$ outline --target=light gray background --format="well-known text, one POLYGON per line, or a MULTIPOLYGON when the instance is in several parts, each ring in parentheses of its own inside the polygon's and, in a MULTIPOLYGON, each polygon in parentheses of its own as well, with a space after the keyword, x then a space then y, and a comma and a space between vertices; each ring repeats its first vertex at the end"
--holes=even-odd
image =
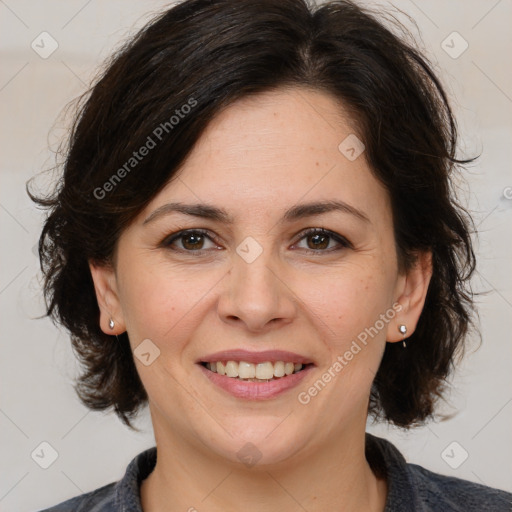
MULTIPOLYGON (((1 67, 0 92, 2 156, 0 179, 1 264, 0 269, 1 355, 0 359, 2 392, 0 407, 1 448, 0 507, 2 511, 31 512, 119 479, 131 458, 154 443, 149 416, 146 411, 136 424, 144 430, 140 435, 127 430, 113 414, 88 412, 78 401, 71 386, 77 367, 66 333, 58 331, 47 319, 35 320, 43 311, 34 245, 38 238, 42 218, 24 192, 25 182, 36 173, 53 165, 52 151, 66 130, 66 120, 58 115, 66 104, 80 94, 110 51, 169 2, 153 1, 90 0, 56 1, 0 0, 1 67), (30 46, 43 30, 49 32, 60 46, 51 56, 44 60, 30 46), (42 469, 30 455, 45 440, 58 452, 58 459, 47 469, 42 469)), ((477 245, 479 266, 474 281, 475 289, 490 292, 479 299, 483 344, 478 350, 475 342, 453 380, 453 391, 442 411, 456 413, 451 420, 430 424, 408 433, 384 426, 369 425, 369 430, 394 442, 409 460, 435 471, 512 491, 512 371, 511 317, 512 313, 511 217, 512 213, 511 135, 512 89, 510 68, 512 0, 401 1, 392 2, 417 21, 428 56, 434 61, 450 94, 459 122, 466 157, 482 152, 479 162, 468 169, 464 198, 472 211, 480 233, 477 245), (457 52, 463 43, 452 31, 457 31, 470 46, 459 58, 452 58, 442 47, 443 41, 457 52), (444 461, 460 462, 464 449, 470 456, 455 470, 444 461), (448 458, 441 455, 454 440, 459 444, 448 449, 448 458)))

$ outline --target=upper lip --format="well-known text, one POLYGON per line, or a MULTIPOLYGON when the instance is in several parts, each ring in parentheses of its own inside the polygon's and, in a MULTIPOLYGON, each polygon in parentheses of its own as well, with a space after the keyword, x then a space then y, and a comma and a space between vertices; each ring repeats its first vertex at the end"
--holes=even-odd
POLYGON ((279 350, 270 350, 258 352, 254 352, 241 349, 233 349, 214 353, 203 357, 196 362, 205 362, 232 361, 243 361, 256 364, 269 361, 272 362, 279 361, 306 364, 314 363, 311 359, 292 352, 279 350))

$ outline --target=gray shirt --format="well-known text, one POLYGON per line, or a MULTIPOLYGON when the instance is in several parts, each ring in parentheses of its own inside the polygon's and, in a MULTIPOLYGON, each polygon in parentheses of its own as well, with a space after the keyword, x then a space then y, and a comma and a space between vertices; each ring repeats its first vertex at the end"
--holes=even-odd
MULTIPOLYGON (((444 476, 425 469, 418 465, 407 463, 396 447, 388 441, 366 433, 366 457, 373 471, 378 475, 387 478, 388 491, 385 512, 512 512, 512 493, 507 492, 453 477, 444 476)), ((157 449, 153 447, 137 455, 129 464, 124 476, 121 480, 65 501, 60 504, 40 512, 142 512, 140 497, 140 484, 151 472, 156 465, 157 449)))

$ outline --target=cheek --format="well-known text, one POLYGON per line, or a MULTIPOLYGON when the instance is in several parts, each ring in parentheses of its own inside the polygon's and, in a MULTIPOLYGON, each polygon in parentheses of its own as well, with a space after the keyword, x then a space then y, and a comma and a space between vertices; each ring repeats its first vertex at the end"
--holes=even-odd
POLYGON ((324 272, 313 279, 309 278, 301 286, 301 297, 304 302, 324 324, 323 329, 335 343, 344 344, 348 338, 355 336, 363 329, 373 324, 386 309, 390 307, 391 289, 391 282, 387 275, 368 261, 366 265, 346 265, 345 267, 324 272))
POLYGON ((381 265, 372 265, 370 258, 365 265, 354 264, 322 277, 320 286, 319 281, 311 282, 308 288, 304 290, 305 302, 314 313, 311 317, 315 322, 315 328, 323 342, 330 358, 325 365, 326 378, 331 379, 334 374, 334 385, 331 389, 333 400, 346 404, 363 400, 368 393, 374 376, 378 369, 385 345, 387 326, 392 315, 381 317, 387 313, 391 305, 391 273, 383 272, 381 265))
POLYGON ((180 339, 187 336, 188 326, 192 324, 196 315, 200 315, 203 306, 207 301, 208 294, 219 278, 215 272, 205 273, 181 270, 162 263, 138 265, 133 260, 123 268, 124 275, 130 277, 123 282, 121 291, 123 312, 128 333, 134 346, 143 339, 149 338, 163 350, 178 348, 180 339))

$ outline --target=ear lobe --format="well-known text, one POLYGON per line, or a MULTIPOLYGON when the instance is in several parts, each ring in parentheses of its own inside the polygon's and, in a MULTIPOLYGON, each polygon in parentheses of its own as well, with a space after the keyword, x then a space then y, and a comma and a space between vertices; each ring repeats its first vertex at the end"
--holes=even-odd
POLYGON ((89 266, 94 285, 97 300, 100 311, 100 327, 105 334, 114 335, 121 334, 126 331, 125 325, 117 289, 117 282, 114 269, 107 265, 99 265, 89 261, 89 266), (114 324, 111 329, 111 319, 114 324))
POLYGON ((432 265, 432 253, 429 251, 417 253, 417 258, 414 264, 410 269, 406 271, 403 277, 401 287, 397 301, 403 308, 388 325, 386 341, 391 342, 399 342, 410 336, 414 332, 423 309, 433 270, 432 265), (402 334, 399 330, 399 325, 405 325, 407 330, 406 335, 402 334))

